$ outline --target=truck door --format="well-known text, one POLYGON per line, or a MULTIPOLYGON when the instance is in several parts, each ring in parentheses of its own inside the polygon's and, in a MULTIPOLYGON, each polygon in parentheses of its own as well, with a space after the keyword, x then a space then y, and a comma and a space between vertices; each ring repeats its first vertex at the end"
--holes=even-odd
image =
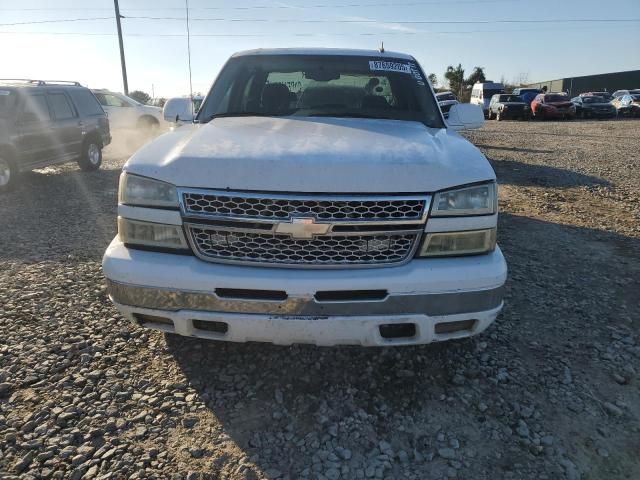
POLYGON ((47 93, 47 99, 49 106, 54 118, 53 129, 53 133, 55 145, 59 157, 64 158, 78 157, 80 155, 83 136, 84 125, 67 95, 64 91, 51 91, 47 93))
POLYGON ((16 141, 18 159, 22 167, 28 167, 53 160, 55 156, 51 117, 44 93, 25 94, 18 109, 18 135, 16 141))

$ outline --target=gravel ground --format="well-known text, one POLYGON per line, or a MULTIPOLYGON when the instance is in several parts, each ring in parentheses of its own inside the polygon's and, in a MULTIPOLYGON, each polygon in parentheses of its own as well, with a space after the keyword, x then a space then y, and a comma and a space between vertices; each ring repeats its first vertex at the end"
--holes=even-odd
POLYGON ((289 347, 255 344, 237 345, 193 340, 135 329, 121 318, 105 296, 99 259, 115 231, 117 177, 124 159, 121 150, 107 152, 103 170, 85 175, 73 165, 46 169, 25 176, 22 188, 0 199, 0 478, 83 478, 340 479, 380 478, 437 479, 640 479, 640 226, 640 121, 569 122, 492 122, 467 136, 491 159, 501 183, 500 243, 511 267, 504 312, 486 333, 465 341, 415 347, 382 349, 289 347))

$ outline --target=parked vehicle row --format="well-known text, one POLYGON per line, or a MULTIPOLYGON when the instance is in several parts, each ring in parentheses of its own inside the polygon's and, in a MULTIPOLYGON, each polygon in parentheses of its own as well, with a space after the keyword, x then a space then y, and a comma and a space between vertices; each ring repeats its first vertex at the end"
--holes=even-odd
POLYGON ((0 80, 0 192, 7 190, 14 186, 21 172, 56 164, 76 161, 82 170, 89 171, 98 169, 102 162, 102 148, 111 142, 110 126, 106 114, 91 90, 75 82, 29 80, 0 80))
POLYGON ((496 94, 491 99, 487 113, 487 118, 500 120, 507 119, 516 119, 527 120, 531 118, 542 120, 546 119, 603 118, 614 118, 622 116, 640 117, 640 93, 636 94, 632 93, 615 96, 615 91, 613 95, 607 92, 586 92, 570 99, 564 92, 550 93, 542 93, 535 89, 515 89, 512 94, 496 94), (532 90, 539 92, 529 102, 527 98, 532 94, 532 90))

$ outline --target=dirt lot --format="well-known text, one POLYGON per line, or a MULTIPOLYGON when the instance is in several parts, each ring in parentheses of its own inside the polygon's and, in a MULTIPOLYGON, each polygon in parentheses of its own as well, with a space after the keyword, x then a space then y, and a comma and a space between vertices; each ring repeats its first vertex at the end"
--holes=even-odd
POLYGON ((484 335, 462 342, 396 349, 322 348, 308 346, 232 345, 169 337, 133 328, 120 317, 105 296, 99 259, 115 231, 117 177, 124 157, 108 152, 104 170, 85 175, 72 165, 25 175, 22 188, 0 200, 0 478, 104 478, 339 479, 377 478, 442 479, 640 479, 640 120, 569 122, 493 122, 468 136, 491 159, 501 183, 500 242, 511 268, 504 313, 484 335))

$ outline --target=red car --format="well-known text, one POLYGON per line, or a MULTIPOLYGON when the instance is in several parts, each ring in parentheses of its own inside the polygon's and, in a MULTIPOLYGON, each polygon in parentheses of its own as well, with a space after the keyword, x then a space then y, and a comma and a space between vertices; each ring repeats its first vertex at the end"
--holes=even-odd
POLYGON ((566 94, 562 93, 548 93, 537 95, 531 103, 531 109, 534 119, 558 118, 571 119, 575 118, 576 112, 575 107, 566 94))

